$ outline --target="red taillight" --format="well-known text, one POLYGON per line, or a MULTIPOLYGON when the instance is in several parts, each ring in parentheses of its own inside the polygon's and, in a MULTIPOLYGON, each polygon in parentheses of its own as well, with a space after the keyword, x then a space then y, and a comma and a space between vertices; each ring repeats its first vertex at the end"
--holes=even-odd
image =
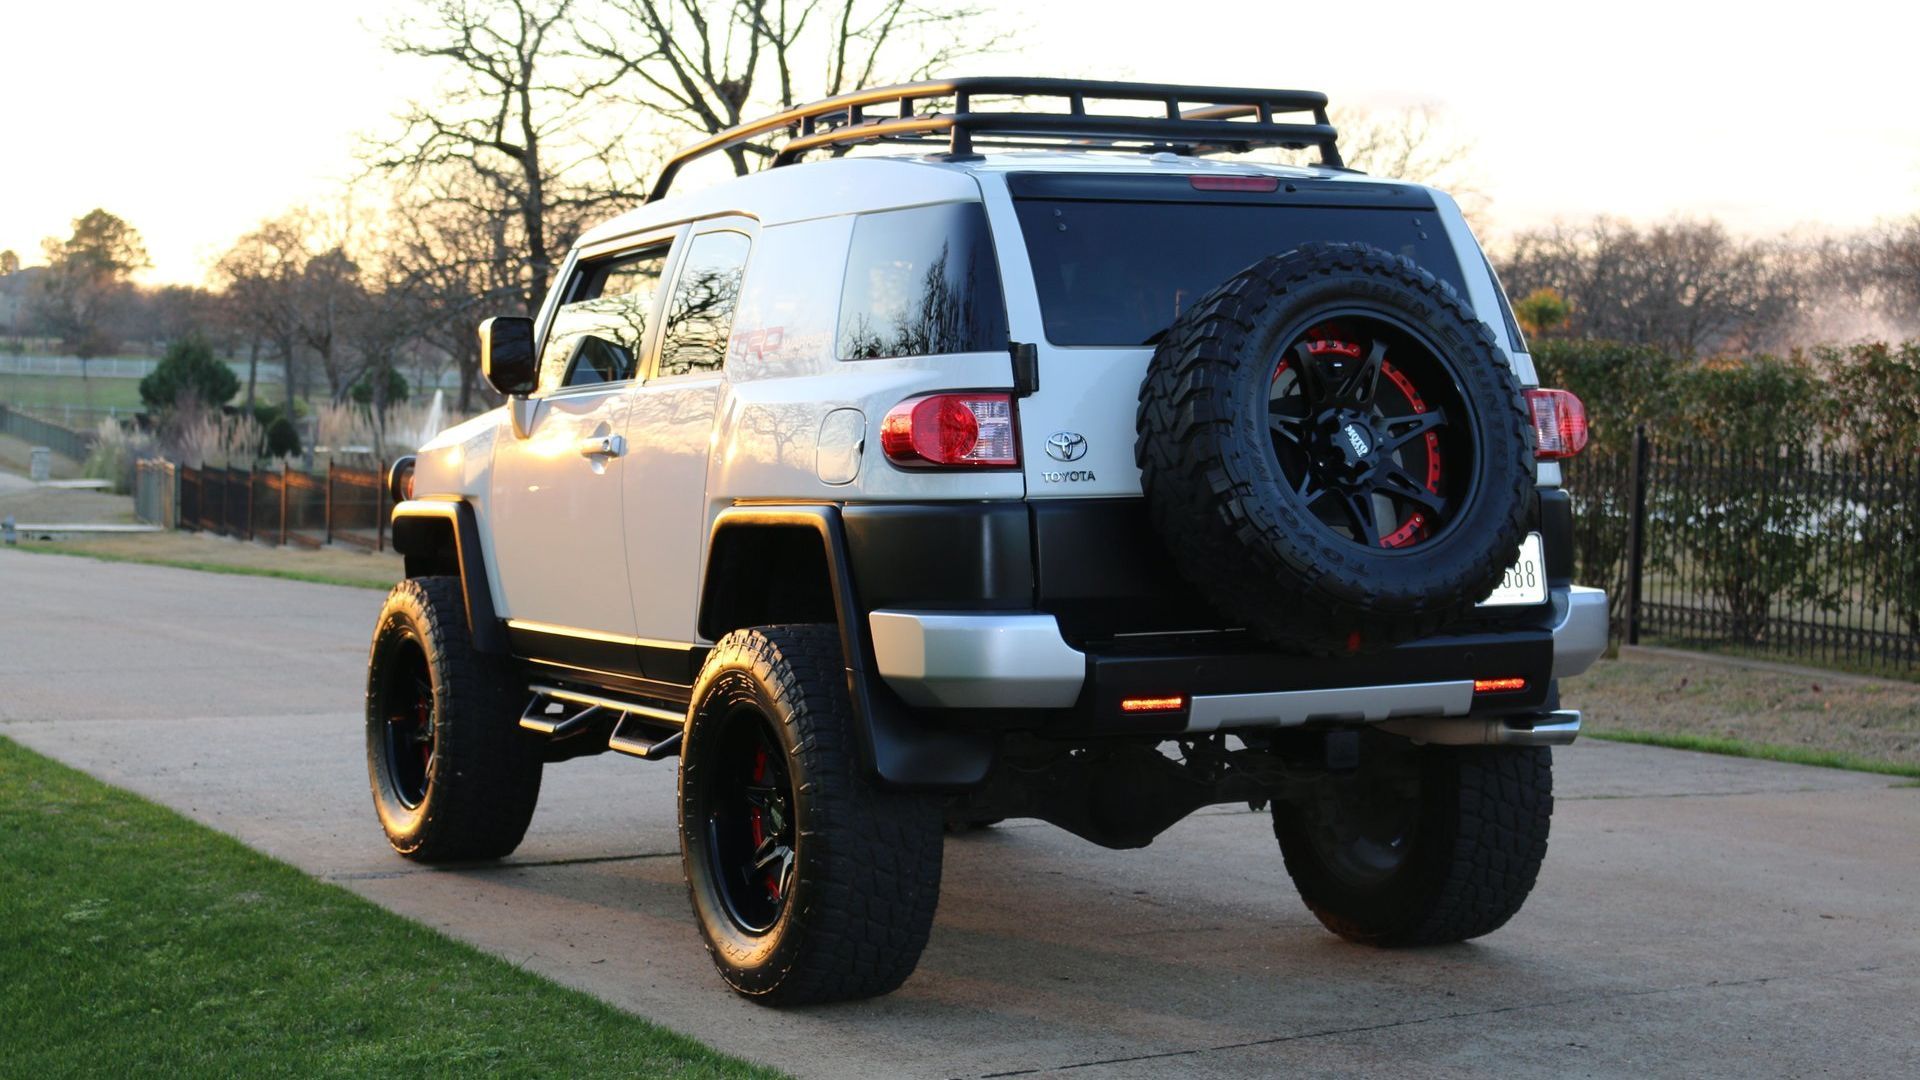
POLYGON ((1544 461, 1569 458, 1581 452, 1588 442, 1588 425, 1584 405, 1577 396, 1568 391, 1553 389, 1534 389, 1525 391, 1536 434, 1536 456, 1544 461))
POLYGON ((1018 465, 1012 396, 1005 393, 945 393, 910 399, 895 406, 884 419, 881 428, 881 443, 884 454, 895 464, 910 467, 1010 467, 1018 465))
POLYGON ((1502 678, 1475 679, 1474 690, 1475 694, 1518 692, 1527 688, 1527 679, 1519 677, 1502 677, 1502 678))
POLYGON ((1219 176, 1213 175, 1197 175, 1190 178, 1191 187, 1196 190, 1209 191, 1273 192, 1278 191, 1279 181, 1277 177, 1230 175, 1219 176))

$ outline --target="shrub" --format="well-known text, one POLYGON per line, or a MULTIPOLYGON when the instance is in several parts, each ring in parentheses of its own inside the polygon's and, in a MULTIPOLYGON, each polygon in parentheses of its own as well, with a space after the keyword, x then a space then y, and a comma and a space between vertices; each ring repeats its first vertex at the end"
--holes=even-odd
POLYGON ((1675 407, 1663 430, 1664 440, 1678 456, 1675 483, 1658 484, 1657 512, 1669 526, 1673 544, 1659 554, 1658 563, 1671 568, 1677 558, 1690 559, 1709 588, 1726 604, 1731 636, 1746 642, 1763 642, 1772 604, 1782 598, 1829 608, 1837 605, 1839 585, 1825 570, 1832 546, 1849 542, 1844 521, 1828 495, 1817 494, 1807 480, 1826 408, 1826 386, 1800 358, 1757 357, 1713 359, 1684 370, 1673 382, 1675 407))
POLYGON ((83 475, 90 479, 101 479, 109 481, 115 494, 131 493, 136 462, 141 458, 151 456, 154 446, 152 438, 144 433, 129 429, 114 419, 102 419, 97 427, 95 442, 83 466, 83 475))
MULTIPOLYGON (((397 369, 386 368, 387 384, 386 402, 390 406, 401 404, 407 401, 410 393, 410 388, 406 379, 397 369)), ((361 377, 350 389, 349 394, 352 401, 363 406, 370 406, 373 401, 373 376, 369 374, 361 377)))
POLYGON ((268 458, 281 458, 297 456, 301 453, 302 447, 297 428, 280 407, 271 405, 255 405, 253 412, 253 418, 263 431, 262 456, 268 458))
POLYGON ((1534 343, 1532 356, 1543 385, 1569 390, 1581 398, 1588 411, 1591 441, 1588 455, 1629 452, 1635 424, 1658 424, 1672 409, 1673 383, 1683 367, 1680 359, 1648 346, 1593 340, 1551 339, 1534 343))
POLYGON ((1845 448, 1868 449, 1889 458, 1909 458, 1920 453, 1920 340, 1897 344, 1871 343, 1843 347, 1821 346, 1810 351, 1813 366, 1830 380, 1832 400, 1828 412, 1830 441, 1845 448))
POLYGON ((1714 358, 1681 370, 1673 382, 1673 407, 1663 426, 1668 438, 1691 436, 1700 443, 1729 450, 1753 452, 1806 447, 1817 441, 1830 410, 1828 388, 1802 356, 1782 358, 1759 356, 1714 358))
POLYGON ((1862 509, 1858 537, 1871 596, 1890 607, 1913 634, 1920 635, 1920 507, 1911 503, 1920 489, 1920 378, 1920 342, 1910 341, 1898 344, 1870 343, 1844 347, 1822 347, 1812 350, 1813 363, 1828 377, 1832 390, 1827 437, 1829 445, 1857 451, 1864 467, 1855 496, 1862 509))
POLYGON ((174 341, 155 369, 141 380, 139 390, 142 401, 152 410, 169 410, 186 398, 208 407, 217 408, 230 400, 239 389, 239 379, 227 364, 215 358, 211 347, 204 339, 189 337, 174 341))
POLYGON ((1574 513, 1574 560, 1577 580, 1607 588, 1616 633, 1623 629, 1627 591, 1627 549, 1631 511, 1631 455, 1635 425, 1656 425, 1672 408, 1673 385, 1682 362, 1652 347, 1593 340, 1553 339, 1534 342, 1533 356, 1542 385, 1570 390, 1580 397, 1588 411, 1591 441, 1584 455, 1566 464, 1566 484, 1574 513))

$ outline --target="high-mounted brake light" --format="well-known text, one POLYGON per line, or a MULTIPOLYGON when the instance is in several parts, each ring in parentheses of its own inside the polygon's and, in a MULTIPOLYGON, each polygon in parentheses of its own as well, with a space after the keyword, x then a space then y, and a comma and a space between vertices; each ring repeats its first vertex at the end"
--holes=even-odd
POLYGON ((1532 389, 1524 391, 1536 433, 1536 457, 1542 460, 1558 460, 1572 457, 1581 452, 1588 443, 1588 427, 1586 411, 1580 399, 1571 392, 1554 389, 1532 389))
POLYGON ((1279 181, 1277 177, 1230 175, 1219 176, 1213 175, 1197 175, 1190 178, 1190 184, 1194 190, 1211 191, 1273 192, 1278 191, 1279 181))
POLYGON ((970 392, 936 394, 904 400, 888 412, 881 425, 881 446, 888 459, 896 465, 923 468, 962 468, 1013 467, 1019 464, 1015 435, 1013 400, 1011 394, 970 392))

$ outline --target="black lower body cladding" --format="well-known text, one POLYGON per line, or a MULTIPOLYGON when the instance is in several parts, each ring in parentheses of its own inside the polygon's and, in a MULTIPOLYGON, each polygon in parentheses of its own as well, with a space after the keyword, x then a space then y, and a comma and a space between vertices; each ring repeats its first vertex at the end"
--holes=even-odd
POLYGON ((1329 653, 1376 648, 1431 634, 1467 616, 1510 564, 1525 533, 1533 483, 1532 443, 1524 405, 1505 353, 1451 289, 1403 258, 1360 245, 1312 244, 1247 268, 1188 310, 1163 338, 1141 389, 1136 455, 1154 525, 1180 572, 1223 616, 1279 645, 1329 653))

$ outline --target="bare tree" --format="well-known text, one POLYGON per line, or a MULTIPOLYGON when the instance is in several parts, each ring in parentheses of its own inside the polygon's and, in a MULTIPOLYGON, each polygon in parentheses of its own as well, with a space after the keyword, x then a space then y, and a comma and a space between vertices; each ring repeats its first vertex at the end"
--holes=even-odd
MULTIPOLYGON (((583 19, 576 31, 581 54, 604 63, 614 92, 683 131, 705 137, 741 124, 752 111, 772 111, 882 83, 926 78, 962 58, 989 50, 1000 38, 976 32, 984 10, 973 5, 929 6, 898 0, 734 0, 606 0, 596 17, 583 19)), ((736 174, 744 174, 773 151, 769 144, 728 148, 726 154, 736 174)))
POLYGON ((350 364, 350 356, 343 347, 344 323, 361 299, 360 267, 343 246, 336 245, 309 258, 303 268, 295 294, 296 328, 302 342, 316 354, 327 381, 330 398, 336 402, 344 400, 360 371, 350 364))
POLYGON ((1430 185, 1446 190, 1462 201, 1480 198, 1480 178, 1472 169, 1474 145, 1451 129, 1442 110, 1428 104, 1387 110, 1335 106, 1330 117, 1338 130, 1341 153, 1347 166, 1372 175, 1430 185))
POLYGON ((1786 343, 1807 296, 1804 250, 1786 241, 1741 240, 1732 236, 1718 222, 1676 220, 1642 228, 1603 216, 1579 227, 1561 224, 1516 235, 1499 270, 1513 295, 1527 295, 1539 289, 1551 289, 1570 304, 1569 332, 1577 336, 1651 345, 1688 356, 1731 350, 1774 348, 1786 343))
POLYGON ((402 135, 374 150, 372 164, 411 184, 428 173, 454 168, 471 172, 489 191, 505 196, 505 208, 517 225, 523 303, 530 310, 546 293, 556 260, 573 238, 571 225, 587 211, 634 202, 632 177, 623 170, 617 144, 628 127, 596 113, 609 105, 604 92, 619 73, 599 76, 573 61, 570 24, 577 14, 575 0, 425 0, 421 14, 398 21, 387 39, 388 48, 397 54, 439 61, 447 77, 436 100, 412 103, 401 116, 402 135), (589 133, 612 132, 607 140, 595 145, 589 133))
POLYGON ((1867 322, 1853 322, 1856 327, 1869 327, 1883 335, 1909 335, 1920 331, 1920 214, 1909 218, 1884 222, 1858 234, 1822 245, 1819 257, 1821 276, 1835 285, 1835 295, 1825 298, 1828 306, 1839 309, 1843 316, 1869 316, 1867 322))
POLYGON ((395 372, 399 369, 401 358, 414 341, 417 315, 413 285, 404 266, 393 260, 376 258, 360 276, 359 287, 350 295, 340 330, 356 361, 356 374, 347 386, 364 383, 368 389, 368 403, 375 436, 374 454, 384 459, 386 424, 395 372))
POLYGON ((506 208, 511 196, 494 188, 485 178, 456 168, 427 174, 394 204, 391 258, 405 280, 419 334, 424 343, 448 357, 460 377, 458 409, 471 413, 478 398, 492 400, 491 391, 479 380, 477 340, 473 329, 483 317, 523 301, 512 215, 506 208))
MULTIPOLYGON (((686 133, 709 135, 744 121, 750 109, 789 108, 804 97, 828 96, 880 81, 919 77, 996 41, 967 31, 979 8, 923 6, 903 0, 591 0, 426 0, 419 15, 397 22, 388 38, 392 52, 439 61, 447 78, 435 100, 413 103, 401 117, 403 133, 372 152, 372 164, 412 184, 453 167, 472 173, 487 203, 503 199, 523 255, 523 295, 529 309, 545 294, 557 259, 587 219, 638 203, 643 188, 633 146, 657 151, 686 133)), ((745 173, 768 147, 730 150, 735 171, 745 173)))
POLYGON ((284 402, 290 409, 299 385, 298 358, 299 329, 298 288, 309 257, 297 214, 265 222, 236 242, 214 266, 213 281, 220 290, 227 318, 248 344, 250 362, 245 401, 250 414, 255 402, 260 347, 264 343, 271 346, 281 361, 285 383, 284 402))

